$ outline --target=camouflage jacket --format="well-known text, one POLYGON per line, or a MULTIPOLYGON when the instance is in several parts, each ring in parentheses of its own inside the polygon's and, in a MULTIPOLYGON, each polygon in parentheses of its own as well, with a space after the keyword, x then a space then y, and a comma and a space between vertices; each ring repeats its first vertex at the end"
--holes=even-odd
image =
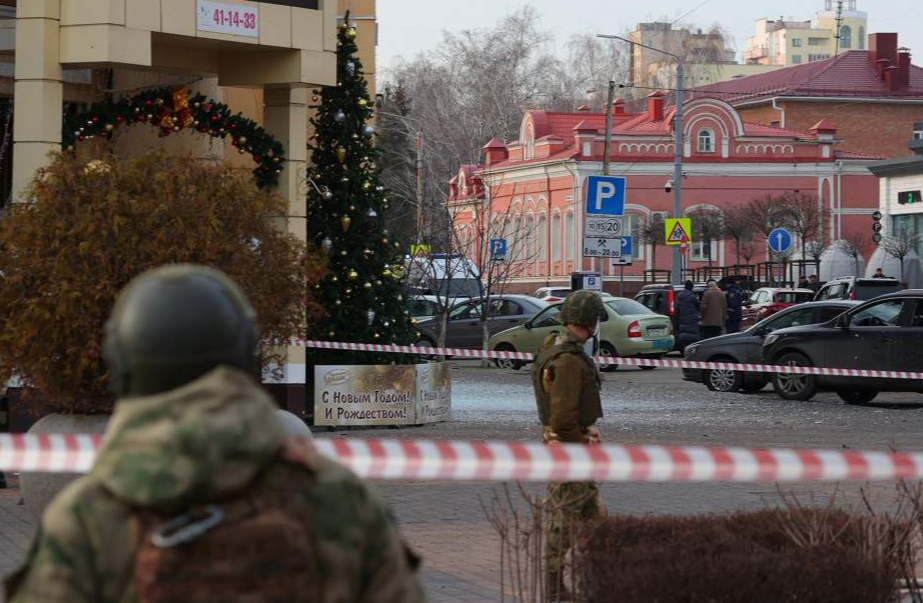
POLYGON ((601 381, 594 363, 584 350, 584 345, 569 330, 565 329, 555 338, 548 337, 534 362, 532 377, 539 418, 545 430, 545 438, 565 442, 586 443, 586 430, 602 417, 600 390, 601 381))
POLYGON ((25 567, 6 581, 9 603, 131 603, 136 601, 133 578, 135 564, 132 509, 151 510, 168 515, 184 511, 189 505, 211 502, 245 490, 258 475, 287 475, 288 487, 304 493, 312 509, 308 519, 316 551, 321 597, 323 603, 413 603, 425 601, 408 552, 385 505, 354 474, 304 447, 298 464, 311 467, 293 473, 285 435, 272 401, 250 377, 234 369, 222 367, 185 386, 160 395, 120 401, 107 429, 104 446, 92 471, 69 486, 48 506, 25 567))

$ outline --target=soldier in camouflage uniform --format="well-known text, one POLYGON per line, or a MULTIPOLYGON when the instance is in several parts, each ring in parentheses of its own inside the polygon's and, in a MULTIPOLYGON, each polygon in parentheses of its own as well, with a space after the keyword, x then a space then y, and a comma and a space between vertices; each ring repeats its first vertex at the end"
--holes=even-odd
MULTIPOLYGON (((596 445, 600 443, 600 433, 595 424, 602 417, 599 374, 594 362, 585 352, 584 345, 597 328, 604 309, 601 298, 597 293, 585 290, 571 293, 562 306, 561 319, 565 329, 559 334, 549 337, 534 362, 532 376, 539 416, 543 429, 543 441, 550 446, 562 442, 596 445)), ((549 601, 564 601, 572 598, 564 583, 565 558, 572 545, 574 524, 605 516, 605 509, 599 495, 598 485, 592 482, 552 483, 548 487, 548 503, 551 519, 545 555, 546 593, 549 601)))
POLYGON ((221 273, 194 265, 158 269, 138 278, 121 294, 107 328, 105 353, 119 401, 107 430, 104 446, 91 472, 65 489, 46 510, 25 567, 6 581, 9 603, 204 603, 238 601, 253 603, 416 603, 425 601, 415 571, 416 560, 403 544, 388 509, 356 476, 337 464, 318 455, 309 441, 289 439, 275 413, 276 406, 253 378, 259 341, 253 310, 236 285, 221 273))

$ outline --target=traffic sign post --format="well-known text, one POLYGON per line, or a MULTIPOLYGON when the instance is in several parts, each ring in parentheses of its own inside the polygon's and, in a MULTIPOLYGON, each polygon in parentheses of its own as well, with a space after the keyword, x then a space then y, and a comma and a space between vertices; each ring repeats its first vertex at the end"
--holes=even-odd
POLYGON ((873 224, 872 228, 873 232, 872 238, 874 243, 877 244, 881 243, 882 237, 881 232, 883 228, 881 221, 883 219, 883 215, 881 211, 875 211, 872 215, 873 220, 873 224))
POLYGON ((692 240, 692 234, 691 219, 687 218, 681 218, 679 219, 667 219, 664 221, 665 229, 665 241, 667 246, 687 246, 692 240))
POLYGON ((507 252, 507 242, 505 238, 490 239, 490 257, 491 261, 501 262, 505 260, 507 252))
POLYGON ((585 208, 583 239, 583 257, 598 258, 620 258, 622 254, 621 236, 623 231, 623 221, 627 184, 627 179, 623 177, 591 176, 587 178, 587 190, 585 208))
POLYGON ((784 277, 783 254, 790 249, 793 242, 793 236, 786 228, 776 228, 768 234, 767 243, 770 249, 777 254, 779 262, 779 268, 780 284, 784 277))
POLYGON ((619 266, 620 272, 620 296, 624 295, 624 267, 627 265, 632 265, 633 257, 633 238, 630 236, 621 237, 621 250, 620 257, 616 258, 613 258, 613 264, 619 266))

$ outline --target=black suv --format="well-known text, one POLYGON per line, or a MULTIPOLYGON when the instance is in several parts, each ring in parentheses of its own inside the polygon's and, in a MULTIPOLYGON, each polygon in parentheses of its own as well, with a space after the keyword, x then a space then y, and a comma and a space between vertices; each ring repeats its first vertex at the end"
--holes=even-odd
POLYGON ((867 301, 883 295, 900 291, 904 288, 899 280, 892 278, 870 278, 842 277, 826 282, 815 296, 813 301, 821 301, 835 299, 867 301))
MULTIPOLYGON (((767 336, 762 351, 763 361, 768 364, 869 370, 918 372, 923 366, 923 290, 906 290, 882 296, 858 306, 835 319, 819 325, 782 329, 767 336)), ((847 403, 869 403, 882 391, 923 393, 923 381, 907 379, 845 377, 789 374, 773 374, 773 385, 779 396, 791 400, 810 400, 819 390, 834 391, 847 403)))

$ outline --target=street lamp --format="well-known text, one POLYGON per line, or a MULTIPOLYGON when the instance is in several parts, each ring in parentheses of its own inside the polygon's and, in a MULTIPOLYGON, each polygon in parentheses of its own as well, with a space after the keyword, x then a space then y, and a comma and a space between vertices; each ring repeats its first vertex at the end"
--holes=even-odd
MULTIPOLYGON (((683 59, 676 54, 619 36, 598 34, 597 38, 614 39, 619 40, 670 56, 676 60, 676 110, 674 119, 675 139, 674 170, 672 185, 674 196, 672 216, 676 218, 682 218, 682 192, 683 130, 682 126, 683 116, 683 90, 684 68, 683 59)), ((674 247, 672 255, 671 280, 676 285, 682 284, 681 275, 682 257, 679 247, 674 247)))

